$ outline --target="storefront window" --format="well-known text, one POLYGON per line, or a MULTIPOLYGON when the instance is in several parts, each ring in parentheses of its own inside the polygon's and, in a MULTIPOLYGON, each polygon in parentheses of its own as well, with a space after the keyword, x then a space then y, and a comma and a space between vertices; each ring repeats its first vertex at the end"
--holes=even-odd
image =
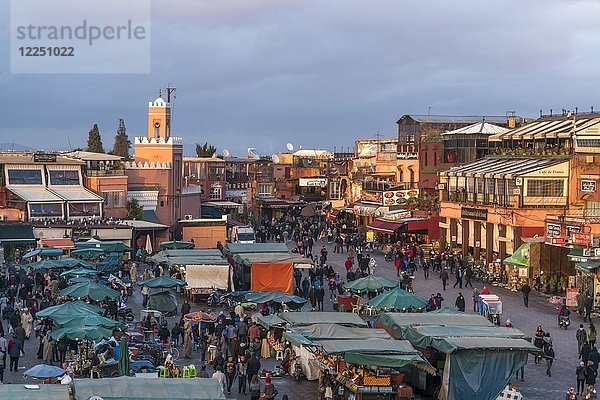
POLYGON ((49 172, 50 184, 53 185, 79 185, 79 170, 50 170, 49 172))
POLYGON ((527 196, 532 197, 563 197, 564 180, 560 179, 545 180, 541 179, 533 179, 527 181, 527 196))
POLYGON ((100 207, 98 203, 69 203, 69 216, 74 217, 100 216, 100 207))
POLYGON ((9 169, 8 174, 9 184, 14 185, 42 185, 42 171, 38 169, 9 169))
POLYGON ((29 204, 29 213, 30 217, 35 218, 47 217, 51 218, 62 217, 62 204, 58 203, 46 203, 42 204, 29 204))

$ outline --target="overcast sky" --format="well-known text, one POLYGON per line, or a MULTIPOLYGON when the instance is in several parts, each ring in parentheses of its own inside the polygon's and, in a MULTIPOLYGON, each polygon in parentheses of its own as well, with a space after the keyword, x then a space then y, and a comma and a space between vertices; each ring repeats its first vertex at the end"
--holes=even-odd
MULTIPOLYGON (((118 118, 125 118, 129 136, 145 135, 147 102, 157 96, 158 89, 172 82, 177 89, 174 105, 173 135, 183 136, 185 144, 207 141, 238 156, 251 146, 266 155, 285 149, 285 143, 330 149, 351 146, 356 138, 373 138, 377 131, 390 138, 396 134, 396 120, 406 113, 435 114, 503 114, 511 109, 524 116, 536 117, 541 110, 569 108, 589 111, 590 105, 599 110, 600 6, 599 1, 505 0, 497 3, 478 0, 442 1, 356 0, 175 0, 152 2, 152 74, 142 75, 10 75, 9 57, 0 57, 0 143, 13 142, 45 150, 66 148, 84 146, 92 123, 99 123, 105 148, 111 149, 118 118)), ((9 55, 8 0, 0 0, 0 51, 9 55)))

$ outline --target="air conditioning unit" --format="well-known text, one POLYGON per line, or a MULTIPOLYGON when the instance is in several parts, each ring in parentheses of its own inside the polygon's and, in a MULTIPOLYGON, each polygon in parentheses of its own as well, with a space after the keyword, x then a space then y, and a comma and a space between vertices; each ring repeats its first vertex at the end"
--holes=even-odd
POLYGON ((190 214, 184 216, 184 220, 193 220, 193 215, 188 215, 190 214))

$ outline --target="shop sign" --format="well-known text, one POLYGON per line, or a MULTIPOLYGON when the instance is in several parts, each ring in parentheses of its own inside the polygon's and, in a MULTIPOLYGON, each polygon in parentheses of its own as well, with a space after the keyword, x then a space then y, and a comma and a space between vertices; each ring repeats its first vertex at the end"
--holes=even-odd
POLYGON ((566 298, 566 305, 569 307, 576 307, 577 305, 577 299, 578 289, 576 288, 569 288, 567 289, 566 298))
POLYGON ((567 236, 569 236, 573 233, 576 233, 581 232, 581 226, 566 226, 567 236))
POLYGON ((246 196, 247 198, 247 190, 227 190, 226 193, 226 198, 241 197, 245 198, 246 196))
POLYGON ((361 201, 370 203, 374 203, 379 205, 383 205, 383 192, 370 191, 362 190, 361 195, 361 201))
POLYGON ((561 225, 548 223, 547 225, 546 223, 546 237, 552 238, 555 237, 559 237, 561 234, 561 225))
POLYGON ((326 187, 327 183, 327 178, 299 178, 299 186, 302 187, 326 187))
POLYGON ((592 180, 581 180, 581 191, 584 192, 589 192, 591 193, 596 191, 596 181, 592 180))
POLYGON ((37 163, 55 163, 57 160, 57 155, 53 153, 34 153, 33 157, 33 161, 37 163))
POLYGON ((572 232, 571 235, 571 243, 575 245, 587 246, 591 245, 592 241, 592 233, 572 232))
POLYGON ((405 204, 409 198, 417 197, 419 194, 419 189, 413 189, 411 190, 403 190, 387 191, 383 193, 383 205, 393 205, 397 204, 398 205, 405 204))
POLYGON ((564 245, 566 242, 566 238, 562 237, 552 237, 551 240, 551 244, 556 245, 564 245))
POLYGON ((90 238, 91 236, 91 232, 90 228, 84 227, 73 227, 72 230, 72 237, 85 238, 90 238))
POLYGON ((519 278, 528 278, 528 268, 526 267, 524 268, 518 268, 518 274, 519 278))
POLYGON ((374 232, 372 231, 367 231, 366 234, 366 241, 369 243, 373 243, 374 241, 374 232))
POLYGON ((479 221, 487 222, 488 214, 488 213, 487 209, 480 209, 474 208, 462 207, 461 210, 461 219, 467 219, 479 221))
POLYGON ((565 162, 560 164, 529 173, 526 176, 527 178, 532 177, 567 177, 568 173, 569 163, 565 162))

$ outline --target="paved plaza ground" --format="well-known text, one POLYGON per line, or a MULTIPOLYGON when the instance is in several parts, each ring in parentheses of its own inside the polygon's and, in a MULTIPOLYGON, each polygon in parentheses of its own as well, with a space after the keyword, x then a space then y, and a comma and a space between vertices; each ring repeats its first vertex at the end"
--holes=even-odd
MULTIPOLYGON (((521 294, 501 288, 490 287, 491 292, 500 296, 503 302, 503 322, 509 317, 515 327, 530 335, 534 334, 536 328, 539 324, 552 335, 556 357, 551 377, 546 376, 546 365, 534 365, 531 355, 525 369, 525 382, 513 380, 521 389, 526 400, 558 399, 563 398, 567 388, 575 385, 575 369, 578 363, 577 348, 575 337, 575 331, 582 319, 576 314, 572 314, 572 326, 566 331, 557 327, 556 307, 549 303, 546 296, 533 294, 530 300, 529 308, 524 308, 521 294)), ((468 301, 467 311, 472 310, 471 295, 473 289, 453 289, 453 280, 447 290, 443 293, 441 282, 436 273, 431 274, 429 281, 424 279, 421 271, 417 271, 414 286, 415 293, 427 299, 431 293, 441 292, 445 298, 443 306, 454 307, 454 302, 460 290, 468 301)), ((278 399, 285 393, 291 399, 318 399, 316 382, 301 381, 297 382, 287 377, 274 380, 279 393, 278 399)), ((25 356, 21 359, 19 373, 5 371, 5 383, 23 382, 23 370, 40 362, 36 357, 38 346, 38 340, 33 338, 25 344, 25 356)), ((392 278, 397 277, 392 262, 386 262, 381 254, 374 254, 378 264, 376 275, 392 278)), ((333 253, 333 246, 327 245, 329 253, 329 264, 333 265, 334 269, 345 277, 345 271, 343 265, 346 255, 333 253)), ((137 318, 141 307, 141 294, 137 291, 127 304, 133 307, 137 318)), ((268 369, 275 363, 271 360, 261 360, 264 367, 268 369)), ((199 354, 195 353, 191 362, 200 365, 199 354)), ((206 308, 205 304, 193 305, 193 311, 206 308)), ((243 399, 250 397, 237 395, 237 390, 230 396, 243 399)), ((326 311, 332 310, 332 303, 326 300, 326 311)), ((322 244, 317 242, 314 250, 316 253, 322 244)), ((170 318, 170 326, 179 317, 170 318)), ((482 288, 482 284, 475 282, 475 287, 482 288)), ((214 371, 208 366, 209 375, 214 371)), ((304 310, 311 308, 305 305, 304 310)), ((3 321, 6 332, 6 321, 3 321)), ((325 299, 329 298, 328 291, 325 299)))

